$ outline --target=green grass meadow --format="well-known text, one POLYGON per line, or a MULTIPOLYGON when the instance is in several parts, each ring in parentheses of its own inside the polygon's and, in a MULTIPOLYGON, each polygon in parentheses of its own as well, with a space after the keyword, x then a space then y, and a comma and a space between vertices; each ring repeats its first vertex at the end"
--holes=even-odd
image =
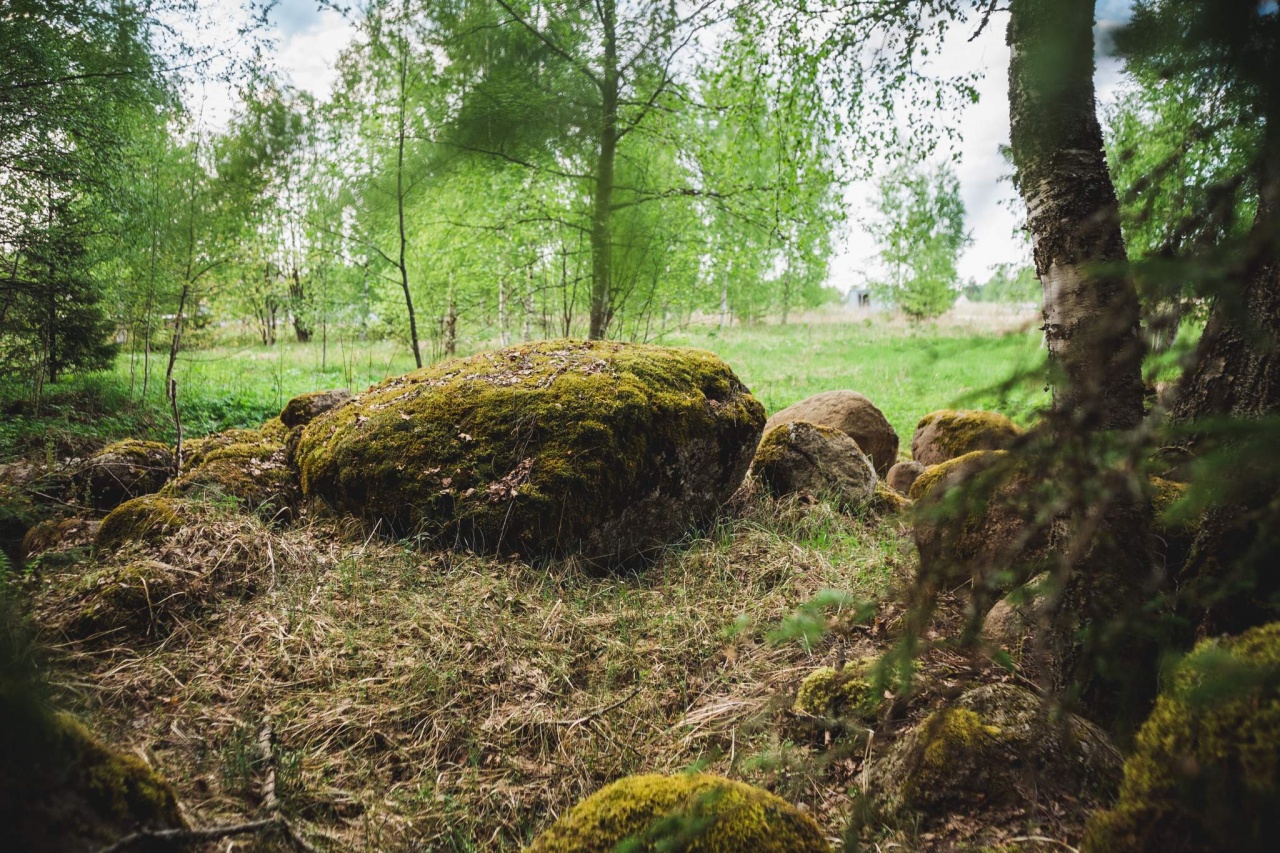
MULTIPOLYGON (((741 326, 722 331, 712 326, 695 326, 666 335, 659 343, 709 349, 725 359, 772 413, 817 392, 846 388, 868 395, 884 412, 906 444, 920 416, 940 408, 957 407, 999 410, 1026 424, 1047 400, 1043 378, 1043 352, 1038 331, 999 332, 935 325, 915 327, 897 322, 823 322, 741 326)), ((185 435, 195 436, 233 427, 255 426, 275 414, 294 394, 342 386, 357 391, 413 368, 412 356, 405 343, 333 339, 327 343, 282 341, 271 347, 244 343, 218 343, 181 353, 176 369, 185 435)), ((145 398, 142 393, 144 366, 141 356, 123 353, 112 373, 72 378, 48 390, 39 417, 8 418, 0 426, 0 458, 20 455, 50 444, 50 456, 75 453, 80 444, 129 436, 173 440, 173 430, 162 388, 165 353, 152 353, 145 398)), ((477 340, 465 352, 480 351, 494 344, 477 340)))

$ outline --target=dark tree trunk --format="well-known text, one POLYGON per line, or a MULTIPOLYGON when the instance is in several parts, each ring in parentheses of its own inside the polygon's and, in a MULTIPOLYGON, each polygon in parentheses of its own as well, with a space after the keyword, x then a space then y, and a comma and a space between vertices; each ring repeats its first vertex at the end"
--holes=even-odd
MULTIPOLYGON (((1037 271, 1042 284, 1044 331, 1053 376, 1055 447, 1080 447, 1085 460, 1097 457, 1096 441, 1105 431, 1137 428, 1142 418, 1140 310, 1136 292, 1125 272, 1126 253, 1120 230, 1117 199, 1106 162, 1094 93, 1094 3, 1077 0, 1011 0, 1008 39, 1011 50, 1009 90, 1012 145, 1018 188, 1026 205, 1037 271)), ((1050 686, 1094 716, 1124 731, 1155 688, 1154 646, 1139 637, 1141 607, 1155 577, 1149 514, 1108 472, 1066 462, 1063 489, 1073 490, 1077 512, 1060 523, 1055 549, 1063 558, 1058 579, 1061 591, 1047 641, 1050 686), (1084 501, 1086 477, 1099 481, 1108 498, 1101 510, 1084 501)))
POLYGON ((297 342, 306 344, 311 338, 311 329, 304 314, 305 304, 305 290, 301 280, 299 271, 295 268, 291 274, 289 286, 291 305, 291 315, 297 342))
POLYGON ((602 122, 596 173, 591 234, 592 274, 592 287, 588 338, 595 340, 605 338, 612 313, 610 302, 612 278, 612 214, 616 152, 619 136, 618 117, 620 81, 618 66, 615 0, 603 0, 601 7, 604 32, 604 68, 601 86, 602 102, 602 122))

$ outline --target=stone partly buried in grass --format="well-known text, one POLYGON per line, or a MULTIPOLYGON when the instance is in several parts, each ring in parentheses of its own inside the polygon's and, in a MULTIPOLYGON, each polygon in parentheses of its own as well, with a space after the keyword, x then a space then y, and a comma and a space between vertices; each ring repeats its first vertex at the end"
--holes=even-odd
POLYGON ((679 850, 691 853, 829 853, 830 848, 816 822, 790 804, 767 791, 706 773, 673 776, 647 775, 628 777, 608 785, 570 810, 532 843, 525 853, 582 853, 623 849, 641 853, 665 850, 679 850))
POLYGON ((388 530, 403 535, 424 534, 440 543, 537 558, 578 554, 597 564, 614 565, 655 554, 712 516, 742 482, 764 423, 763 409, 722 360, 705 351, 616 343, 559 340, 536 343, 447 362, 386 382, 312 422, 303 432, 296 454, 305 495, 322 498, 338 509, 388 524, 388 530))
POLYGON ((857 510, 866 505, 873 497, 877 480, 876 474, 871 462, 848 435, 837 429, 805 422, 790 422, 769 429, 761 440, 751 466, 751 474, 774 496, 805 493, 830 500, 842 510, 857 510))
POLYGON ((79 465, 70 475, 70 496, 97 510, 109 511, 129 499, 156 492, 174 476, 175 459, 173 449, 167 445, 157 442, 128 439, 111 444, 79 465))
POLYGON ((1088 828, 1083 849, 1095 853, 1106 851, 1271 851, 1280 835, 1280 623, 1272 623, 1229 639, 1209 639, 1199 644, 1174 670, 1168 686, 1138 733, 1135 750, 1126 762, 1120 797, 1114 808, 1096 816, 1088 828))
POLYGON ((256 513, 265 520, 291 519, 299 504, 301 496, 297 473, 290 461, 283 441, 288 432, 283 427, 270 435, 265 434, 273 422, 269 420, 262 431, 235 430, 234 441, 225 444, 218 436, 211 437, 206 445, 201 447, 195 462, 161 491, 164 496, 190 496, 210 492, 233 498, 246 508, 256 513))
POLYGON ((112 749, 94 738, 84 726, 65 713, 51 713, 22 698, 13 696, 8 684, 0 692, 0 815, 4 828, 6 849, 29 851, 64 851, 68 853, 91 853, 138 829, 163 829, 184 826, 172 788, 137 757, 112 749))
POLYGON ((993 809, 1035 809, 1038 803, 1073 803, 1087 808, 1107 801, 1119 783, 1122 758, 1106 734, 1092 723, 1071 715, 1055 716, 1034 693, 1009 684, 993 684, 971 689, 950 706, 932 713, 896 742, 885 760, 876 765, 874 784, 883 811, 894 816, 920 815, 928 824, 958 814, 975 815, 993 809))
POLYGON ((925 466, 936 465, 976 451, 1007 449, 1024 431, 1004 415, 992 412, 940 410, 926 415, 919 422, 911 442, 912 458, 925 466))
POLYGON ((848 435, 871 460, 878 475, 883 476, 897 460, 899 438, 881 411, 865 395, 849 390, 835 390, 821 393, 798 402, 774 414, 766 423, 766 433, 783 423, 807 422, 837 429, 848 435))

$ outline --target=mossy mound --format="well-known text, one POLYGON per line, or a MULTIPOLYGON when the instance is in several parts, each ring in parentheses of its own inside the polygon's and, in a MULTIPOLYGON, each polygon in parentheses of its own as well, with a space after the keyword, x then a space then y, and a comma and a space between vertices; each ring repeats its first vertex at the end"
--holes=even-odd
POLYGON ((176 828, 183 825, 173 789, 135 756, 109 748, 92 736, 84 726, 67 714, 53 714, 25 698, 13 697, 7 690, 0 692, 0 820, 4 824, 7 849, 32 851, 53 850, 75 853, 95 851, 127 834, 142 829, 176 828))
POLYGON ((192 496, 210 492, 234 499, 266 520, 291 519, 301 500, 301 491, 297 473, 288 458, 288 453, 282 441, 273 440, 257 432, 252 440, 222 445, 202 451, 198 461, 165 487, 161 493, 166 496, 192 496))
POLYGON ((1029 810, 1052 803, 1099 804, 1113 794, 1121 775, 1121 757, 1103 730, 1071 714, 1057 719, 1034 694, 1010 684, 992 684, 969 690, 953 705, 935 712, 902 737, 876 771, 882 805, 892 814, 914 813, 930 823, 958 813, 979 814, 985 810, 1014 808, 1029 810))
POLYGON ((1007 449, 1024 431, 1004 415, 992 412, 941 410, 925 415, 919 422, 911 442, 912 456, 914 460, 926 466, 936 465, 976 451, 1007 449))
POLYGON ((129 543, 141 543, 162 537, 179 529, 186 523, 190 508, 186 502, 159 495, 149 495, 127 501, 115 509, 104 518, 95 537, 95 548, 101 552, 114 551, 129 543))
POLYGON ((913 534, 920 557, 921 576, 939 584, 974 580, 974 593, 987 598, 988 603, 1038 573, 1047 550, 1050 524, 1036 515, 1041 502, 1034 493, 1040 485, 1026 460, 1003 451, 976 451, 929 468, 914 481, 910 495, 916 502, 913 513, 913 534))
POLYGON ((883 476, 897 460, 899 438, 881 411, 865 395, 849 390, 835 390, 818 394, 789 406, 770 417, 765 428, 766 433, 783 423, 806 422, 839 429, 853 439, 864 454, 871 459, 877 475, 883 476))
POLYGON ((1126 761, 1120 799, 1113 809, 1098 814, 1090 824, 1083 847, 1086 851, 1189 851, 1210 850, 1259 851, 1273 849, 1280 834, 1280 623, 1273 623, 1229 639, 1207 639, 1175 668, 1167 688, 1137 735, 1135 752, 1126 761))
POLYGON ((652 775, 633 776, 614 782, 575 806, 533 842, 527 853, 593 853, 624 849, 636 852, 678 850, 694 853, 827 853, 831 850, 816 822, 788 803, 763 789, 711 775, 692 774, 672 776, 652 775))
POLYGON ((880 515, 889 515, 903 512, 912 506, 913 502, 881 481, 876 483, 874 493, 870 505, 872 511, 880 515))
POLYGON ((54 550, 61 550, 91 543, 100 524, 96 520, 80 518, 56 518, 43 521, 31 528, 23 538, 22 553, 24 560, 54 550))
POLYGON ((264 440, 283 444, 287 439, 291 428, 287 425, 277 416, 266 421, 262 424, 258 431, 262 436, 264 440))
POLYGON ((183 470, 188 471, 202 464, 209 455, 218 450, 235 445, 254 444, 269 440, 264 434, 262 429, 230 429, 222 432, 188 440, 183 444, 183 470))
POLYGON ((153 639, 167 634, 182 617, 194 611, 202 597, 202 585, 191 574, 178 571, 172 566, 157 561, 138 559, 124 564, 106 564, 85 573, 69 612, 59 625, 61 632, 71 640, 118 640, 122 638, 153 639))
POLYGON ((866 677, 866 668, 858 664, 849 664, 838 670, 833 667, 822 667, 815 670, 806 677, 799 687, 792 711, 813 717, 832 718, 850 717, 862 720, 875 719, 875 708, 869 697, 870 684, 866 677))
POLYGON ((322 414, 351 402, 354 398, 353 394, 345 389, 312 392, 300 395, 289 400, 281 411, 278 419, 286 429, 307 425, 322 414))
POLYGON ((130 499, 157 492, 174 476, 175 464, 173 448, 158 442, 129 439, 110 444, 78 466, 70 473, 70 490, 72 498, 100 511, 109 511, 130 499))
POLYGON ((760 442, 750 469, 751 476, 759 481, 769 493, 779 497, 791 494, 804 493, 827 499, 843 510, 859 510, 872 499, 877 479, 872 463, 862 452, 855 441, 839 429, 805 422, 788 422, 768 430, 760 442))
POLYGON ((618 343, 559 340, 539 342, 451 361, 391 380, 359 396, 353 403, 325 413, 305 428, 296 452, 304 494, 324 499, 340 510, 386 523, 394 533, 424 535, 442 543, 533 558, 578 554, 597 564, 616 565, 655 554, 710 518, 741 484, 764 423, 763 409, 723 361, 706 351, 618 343))

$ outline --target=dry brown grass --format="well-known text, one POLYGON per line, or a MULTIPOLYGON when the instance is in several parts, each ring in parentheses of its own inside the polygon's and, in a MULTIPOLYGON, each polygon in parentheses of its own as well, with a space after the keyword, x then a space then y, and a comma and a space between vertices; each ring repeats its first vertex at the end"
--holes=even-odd
MULTIPOLYGON (((837 839, 851 809, 846 787, 860 769, 861 742, 844 750, 790 741, 789 706, 798 683, 814 666, 875 649, 874 629, 851 626, 849 607, 819 614, 834 628, 810 650, 798 641, 770 642, 768 633, 825 588, 848 590, 855 598, 881 595, 910 569, 908 550, 894 522, 846 518, 825 506, 758 501, 705 539, 687 543, 641 574, 595 577, 567 563, 543 567, 446 552, 422 552, 320 522, 276 532, 242 516, 210 521, 157 546, 146 557, 203 580, 201 606, 181 610, 161 631, 113 644, 75 642, 50 634, 61 650, 60 679, 67 697, 117 743, 149 757, 175 784, 192 819, 202 824, 253 817, 259 807, 257 733, 266 721, 276 733, 280 799, 302 833, 323 850, 486 850, 518 848, 569 806, 621 775, 698 767, 764 785, 809 809, 837 839), (235 592, 229 598, 208 598, 212 587, 235 592), (237 580, 218 588, 217 577, 237 580)), ((63 624, 55 615, 82 594, 84 567, 46 576, 36 607, 48 629, 63 624)))

